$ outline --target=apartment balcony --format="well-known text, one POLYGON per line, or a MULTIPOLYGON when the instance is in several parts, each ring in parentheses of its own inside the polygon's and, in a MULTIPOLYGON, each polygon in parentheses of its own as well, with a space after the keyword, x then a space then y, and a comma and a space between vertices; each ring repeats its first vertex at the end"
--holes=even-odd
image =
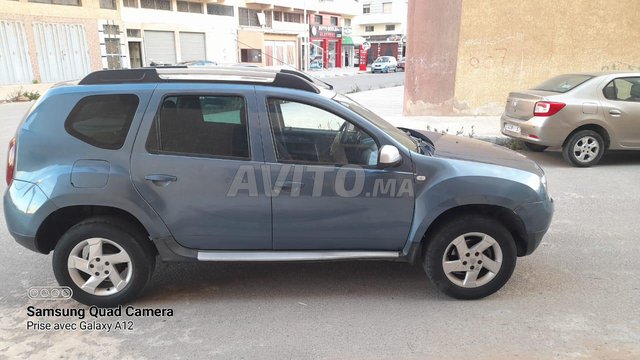
POLYGON ((254 5, 259 7, 262 9, 272 9, 276 8, 287 9, 295 9, 302 10, 306 7, 307 11, 314 13, 318 12, 338 14, 338 15, 353 16, 360 14, 362 11, 362 5, 355 0, 245 0, 245 3, 249 6, 254 5))

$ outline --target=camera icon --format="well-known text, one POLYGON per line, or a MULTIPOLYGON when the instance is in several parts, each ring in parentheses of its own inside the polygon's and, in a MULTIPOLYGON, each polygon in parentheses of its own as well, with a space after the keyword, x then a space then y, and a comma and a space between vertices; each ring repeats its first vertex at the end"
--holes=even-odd
POLYGON ((39 300, 64 300, 72 298, 73 293, 72 288, 65 286, 35 286, 31 287, 27 290, 27 294, 30 299, 39 300))

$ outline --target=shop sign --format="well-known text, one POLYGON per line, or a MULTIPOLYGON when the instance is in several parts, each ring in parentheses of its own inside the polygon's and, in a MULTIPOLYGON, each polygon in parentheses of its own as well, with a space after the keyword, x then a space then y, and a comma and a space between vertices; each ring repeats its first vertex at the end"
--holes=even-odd
POLYGON ((310 37, 327 38, 342 38, 342 28, 337 26, 325 25, 310 25, 310 37))

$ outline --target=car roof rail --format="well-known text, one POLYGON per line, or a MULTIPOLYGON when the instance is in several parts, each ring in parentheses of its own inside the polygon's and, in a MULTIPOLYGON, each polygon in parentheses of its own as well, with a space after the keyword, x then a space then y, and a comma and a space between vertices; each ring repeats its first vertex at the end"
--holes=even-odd
POLYGON ((185 66, 165 66, 156 68, 145 68, 95 71, 84 77, 77 85, 121 84, 132 83, 192 82, 200 82, 238 84, 238 83, 286 88, 320 93, 320 91, 309 76, 301 72, 289 70, 275 70, 255 67, 225 67, 203 68, 193 68, 185 66))

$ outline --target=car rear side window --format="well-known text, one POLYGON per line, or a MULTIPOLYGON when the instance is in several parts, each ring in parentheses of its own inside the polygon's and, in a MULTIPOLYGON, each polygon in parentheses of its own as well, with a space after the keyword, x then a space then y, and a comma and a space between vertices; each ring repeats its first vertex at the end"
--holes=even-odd
POLYGON ((87 143, 100 148, 109 149, 120 149, 123 145, 129 130, 130 126, 139 104, 139 99, 136 95, 130 94, 111 94, 107 95, 93 95, 82 98, 74 107, 65 122, 65 129, 71 135, 87 143))
POLYGON ((146 145, 147 150, 151 153, 160 153, 178 155, 215 157, 247 159, 250 157, 246 110, 244 98, 238 96, 188 95, 166 96, 159 111, 154 120, 146 145))
POLYGON ((640 102, 640 77, 628 77, 626 78, 617 78, 610 82, 603 90, 604 96, 609 100, 640 102))
POLYGON ((593 78, 593 76, 576 74, 576 75, 568 74, 570 75, 562 75, 552 78, 533 88, 533 90, 538 90, 554 92, 560 93, 564 93, 569 91, 584 83, 589 80, 593 78))

